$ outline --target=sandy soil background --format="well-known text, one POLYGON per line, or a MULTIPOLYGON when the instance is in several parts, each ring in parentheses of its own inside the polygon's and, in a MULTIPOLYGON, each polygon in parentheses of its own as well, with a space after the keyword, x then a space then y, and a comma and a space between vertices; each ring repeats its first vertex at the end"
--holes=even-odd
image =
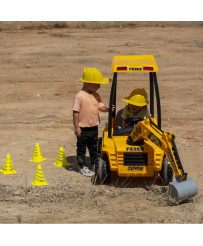
MULTIPOLYGON (((202 122, 203 118, 202 104, 203 94, 202 78, 203 56, 203 32, 201 23, 152 23, 148 24, 144 23, 73 23, 2 23, 0 25, 0 85, 1 91, 0 102, 1 106, 0 117, 1 136, 0 141, 0 168, 2 170, 7 152, 11 155, 14 168, 18 173, 11 175, 4 175, 0 173, 0 223, 155 223, 195 223, 199 224, 203 222, 203 126, 202 122), (176 142, 182 163, 186 172, 197 182, 199 194, 190 201, 177 206, 170 202, 167 193, 168 188, 159 186, 150 180, 144 181, 133 179, 114 179, 109 186, 93 186, 90 179, 79 174, 76 162, 76 138, 74 134, 72 122, 72 101, 75 94, 81 89, 82 85, 79 80, 85 67, 97 67, 105 77, 112 77, 111 62, 114 55, 133 55, 136 54, 153 54, 157 60, 159 70, 157 74, 162 104, 162 123, 164 131, 170 131, 176 134, 176 142), (42 187, 31 186, 38 163, 28 162, 33 157, 34 149, 36 142, 40 146, 42 154, 47 160, 41 163, 42 168, 48 186, 42 187), (65 153, 70 164, 69 168, 59 168, 52 164, 56 162, 60 146, 64 148, 65 153)), ((124 106, 121 98, 128 95, 131 90, 140 86, 149 90, 148 77, 144 78, 139 76, 121 75, 118 79, 118 109, 124 106)), ((103 85, 99 91, 104 103, 108 105, 109 99, 110 85, 103 85)), ((107 121, 107 113, 101 113, 100 136, 107 121)))

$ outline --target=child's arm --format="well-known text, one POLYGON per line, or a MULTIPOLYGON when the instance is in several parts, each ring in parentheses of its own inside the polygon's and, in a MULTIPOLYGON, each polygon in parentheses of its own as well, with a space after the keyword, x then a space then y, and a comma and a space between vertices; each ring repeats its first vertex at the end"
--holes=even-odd
POLYGON ((81 134, 81 128, 79 126, 79 112, 75 111, 73 111, 73 123, 75 131, 75 135, 78 136, 82 135, 81 134))
MULTIPOLYGON (((103 106, 102 107, 98 109, 102 112, 109 112, 109 107, 103 106)), ((115 108, 113 104, 112 108, 112 112, 113 112, 115 108)))
POLYGON ((103 106, 98 109, 102 112, 109 112, 109 107, 103 106))

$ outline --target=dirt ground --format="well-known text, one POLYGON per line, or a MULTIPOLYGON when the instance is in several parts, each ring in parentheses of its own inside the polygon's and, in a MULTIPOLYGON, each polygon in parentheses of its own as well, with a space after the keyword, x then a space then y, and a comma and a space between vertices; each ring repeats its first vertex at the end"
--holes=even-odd
MULTIPOLYGON (((14 168, 18 174, 6 175, 0 174, 0 223, 90 223, 167 224, 201 224, 203 220, 203 102, 202 70, 203 64, 203 34, 202 25, 161 25, 149 26, 120 24, 119 26, 91 25, 70 26, 66 25, 42 26, 38 23, 38 27, 27 27, 17 23, 11 23, 7 26, 0 22, 0 84, 1 92, 0 101, 1 105, 0 114, 1 137, 0 142, 0 169, 2 169, 6 158, 6 154, 10 154, 14 168), (175 133, 177 146, 182 163, 186 172, 194 179, 198 186, 198 195, 188 201, 178 205, 171 202, 167 194, 168 188, 159 186, 152 180, 114 178, 110 185, 92 186, 91 178, 85 177, 78 173, 76 161, 76 138, 74 134, 72 120, 72 103, 74 95, 81 89, 83 83, 79 81, 84 67, 97 67, 105 77, 112 77, 111 64, 114 55, 134 55, 136 54, 153 54, 157 60, 159 71, 157 75, 160 92, 162 108, 162 120, 163 130, 175 133), (39 143, 41 151, 46 160, 40 163, 48 186, 41 187, 31 186, 38 163, 28 162, 33 156, 35 143, 39 143), (60 146, 64 148, 65 153, 70 164, 69 168, 59 168, 52 164, 56 162, 60 146)), ((120 98, 128 95, 131 90, 137 87, 142 87, 149 91, 148 75, 144 78, 136 75, 118 75, 118 92, 117 105, 119 110, 125 105, 120 98)), ((110 89, 110 85, 102 85, 99 91, 104 103, 108 106, 110 89)), ((100 137, 107 120, 107 113, 100 113, 101 121, 99 132, 100 137)))

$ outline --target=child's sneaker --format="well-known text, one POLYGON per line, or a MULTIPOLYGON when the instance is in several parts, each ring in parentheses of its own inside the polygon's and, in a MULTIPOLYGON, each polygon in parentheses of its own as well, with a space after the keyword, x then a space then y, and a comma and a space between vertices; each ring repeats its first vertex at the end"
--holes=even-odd
POLYGON ((80 173, 85 176, 89 176, 89 177, 93 176, 93 173, 85 166, 84 165, 82 169, 80 169, 80 173))

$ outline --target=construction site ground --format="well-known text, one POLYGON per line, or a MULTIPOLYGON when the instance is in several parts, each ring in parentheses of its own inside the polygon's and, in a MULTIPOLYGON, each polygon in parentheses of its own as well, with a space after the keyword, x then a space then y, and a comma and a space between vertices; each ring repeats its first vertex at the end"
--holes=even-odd
MULTIPOLYGON (((58 23, 54 25, 26 24, 13 22, 8 24, 0 23, 0 87, 1 91, 0 102, 0 124, 1 130, 0 147, 0 168, 2 170, 7 154, 10 154, 13 166, 17 173, 9 175, 0 174, 0 223, 14 224, 18 223, 65 224, 71 223, 156 224, 202 224, 203 220, 203 90, 202 82, 203 52, 203 34, 202 25, 178 25, 174 24, 144 25, 129 25, 125 23, 106 25, 91 23, 70 25, 58 23), (168 187, 159 185, 156 179, 119 178, 114 175, 109 185, 93 186, 90 178, 79 174, 76 159, 76 141, 72 120, 72 104, 74 95, 82 88, 81 78, 84 67, 97 67, 105 77, 112 78, 111 63, 114 55, 153 54, 157 61, 159 69, 157 75, 160 93, 162 109, 162 126, 165 131, 169 131, 176 134, 176 143, 183 166, 188 175, 194 179, 198 187, 198 196, 176 205, 168 196, 168 187), (47 186, 32 186, 37 164, 41 165, 47 186), (56 162, 60 146, 63 148, 70 165, 66 169, 52 164, 56 162), (33 157, 36 142, 39 143, 42 155, 47 159, 43 162, 37 163, 28 161, 33 157)), ((149 92, 149 84, 148 73, 145 77, 138 75, 130 74, 118 75, 117 110, 125 106, 121 99, 129 94, 134 89, 139 87, 144 88, 149 92)), ((111 85, 102 85, 99 91, 104 103, 108 105, 111 85)), ((101 123, 98 130, 100 137, 108 118, 108 113, 100 113, 101 123)))

